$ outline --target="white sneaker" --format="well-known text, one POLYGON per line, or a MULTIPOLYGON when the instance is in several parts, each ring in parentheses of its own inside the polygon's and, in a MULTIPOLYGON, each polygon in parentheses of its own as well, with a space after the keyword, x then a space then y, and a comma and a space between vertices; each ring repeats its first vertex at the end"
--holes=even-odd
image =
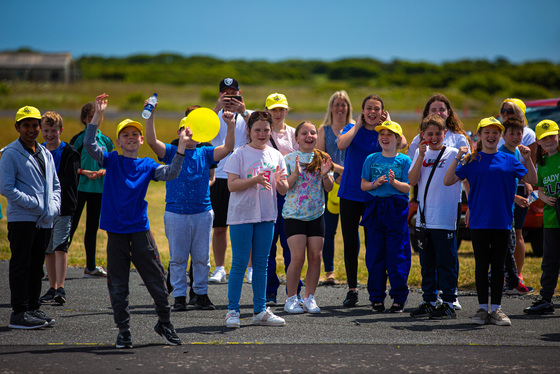
POLYGON ((284 310, 289 313, 298 314, 303 313, 303 309, 302 308, 299 304, 297 297, 297 295, 293 295, 293 296, 287 298, 285 303, 284 310))
POLYGON ((220 268, 216 268, 209 280, 210 283, 215 283, 226 282, 227 279, 226 274, 224 267, 218 267, 220 268))
POLYGON ((455 302, 453 302, 453 306, 454 310, 462 310, 462 308, 461 304, 460 304, 458 299, 457 298, 455 302))
POLYGON ((316 314, 321 312, 321 310, 317 305, 313 294, 310 294, 309 297, 304 300, 303 309, 304 311, 309 313, 316 314))
POLYGON ((250 284, 252 283, 253 268, 251 267, 250 266, 247 270, 245 278, 245 281, 250 284))
POLYGON ((258 325, 273 326, 282 326, 286 324, 284 319, 273 314, 268 306, 265 310, 253 316, 253 323, 258 325))
POLYGON ((226 327, 231 328, 239 328, 240 326, 240 313, 234 310, 229 310, 227 314, 226 313, 225 321, 226 327))

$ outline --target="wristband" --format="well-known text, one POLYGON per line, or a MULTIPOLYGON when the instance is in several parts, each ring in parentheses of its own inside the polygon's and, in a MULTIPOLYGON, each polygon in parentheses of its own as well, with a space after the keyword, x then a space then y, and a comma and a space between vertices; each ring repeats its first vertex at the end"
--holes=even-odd
POLYGON ((374 183, 376 182, 374 181, 371 182, 372 189, 375 189, 374 183))
POLYGON ((84 169, 79 168, 78 170, 78 174, 81 175, 83 170, 84 169))
POLYGON ((461 163, 462 160, 459 158, 455 158, 455 160, 459 163, 461 163))
POLYGON ((180 153, 177 149, 176 153, 177 155, 182 156, 184 157, 185 155, 185 153, 180 153))

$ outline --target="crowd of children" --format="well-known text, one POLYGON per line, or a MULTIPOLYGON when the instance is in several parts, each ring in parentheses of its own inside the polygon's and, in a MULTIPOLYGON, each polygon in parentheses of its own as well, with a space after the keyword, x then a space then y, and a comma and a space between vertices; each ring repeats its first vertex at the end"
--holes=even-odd
POLYGON ((228 303, 224 326, 236 328, 241 326, 240 296, 244 279, 253 287, 253 324, 272 326, 285 326, 285 319, 274 314, 270 307, 277 304, 279 281, 276 269, 276 245, 280 238, 286 273, 286 298, 283 309, 288 313, 321 313, 315 297, 324 256, 327 284, 334 284, 334 238, 340 215, 348 291, 342 306, 358 306, 358 255, 360 248, 359 226, 364 226, 365 262, 368 272, 367 289, 373 312, 386 312, 387 279, 390 283, 391 313, 403 313, 408 298, 411 251, 408 218, 409 197, 413 186, 418 204, 416 236, 419 241, 423 302, 409 313, 413 318, 454 319, 461 307, 457 299, 458 270, 457 239, 462 185, 466 193, 469 209, 465 220, 471 232, 475 259, 475 279, 479 306, 470 323, 509 326, 511 322, 501 307, 502 294, 526 294, 533 290, 523 284, 524 243, 520 234, 533 186, 538 186, 538 196, 544 203, 544 244, 540 299, 523 311, 529 314, 554 314, 552 299, 560 270, 559 235, 560 202, 558 125, 549 119, 537 124, 536 133, 528 129, 522 100, 506 99, 500 108, 502 122, 492 117, 482 119, 477 127, 478 143, 473 151, 462 124, 446 96, 435 94, 426 103, 418 135, 410 144, 408 156, 400 151, 408 145, 401 126, 392 120, 381 97, 372 93, 363 100, 360 114, 354 122, 350 100, 346 91, 337 91, 330 98, 324 122, 319 128, 306 120, 293 129, 284 122, 289 109, 286 96, 276 92, 266 98, 266 111, 248 111, 235 78, 221 80, 216 112, 221 126, 211 145, 197 143, 187 121, 192 106, 178 125, 178 140, 169 145, 157 139, 155 124, 156 104, 145 125, 127 118, 116 126, 116 143, 122 154, 113 151, 113 142, 98 130, 109 101, 104 93, 82 109, 81 120, 86 128, 68 144, 60 139, 64 122, 58 113, 27 106, 16 111, 15 125, 20 138, 3 148, 0 160, 0 193, 7 198, 8 237, 12 256, 10 262, 11 328, 36 329, 56 323, 40 309, 41 302, 67 303, 64 285, 68 249, 87 202, 85 277, 106 277, 115 323, 118 329, 116 348, 132 348, 128 302, 129 269, 132 261, 155 303, 158 320, 154 330, 170 345, 182 344, 171 322, 170 291, 175 299, 173 310, 187 310, 187 290, 194 308, 210 310, 215 308, 208 295, 208 282, 228 282, 228 303), (145 196, 150 181, 166 181, 164 225, 170 251, 169 286, 150 227, 145 196), (107 271, 95 264, 97 227, 107 232, 107 271), (137 155, 145 139, 162 164, 137 155), (232 256, 229 280, 225 270, 225 251, 229 226, 232 256), (40 298, 44 262, 50 286, 40 298), (304 297, 300 296, 302 270, 307 257, 304 297), (211 243, 216 267, 209 276, 211 243), (35 141, 41 131, 45 144, 35 141), (186 282, 189 259, 191 283, 186 282))

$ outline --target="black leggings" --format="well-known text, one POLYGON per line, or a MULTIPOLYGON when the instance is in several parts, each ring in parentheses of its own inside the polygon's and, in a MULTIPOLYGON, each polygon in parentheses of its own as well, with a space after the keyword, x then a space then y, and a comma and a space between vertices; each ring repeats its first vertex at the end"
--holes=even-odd
POLYGON ((96 258, 96 247, 97 233, 99 226, 101 208, 102 194, 100 193, 93 193, 78 191, 77 206, 72 219, 72 225, 70 237, 71 242, 79 223, 82 212, 87 201, 86 226, 84 240, 84 245, 86 253, 86 266, 90 271, 95 269, 96 265, 95 256, 96 258))
MULTIPOLYGON (((364 212, 366 206, 365 202, 359 202, 342 198, 340 200, 340 216, 344 247, 344 257, 348 288, 357 288, 358 255, 360 247, 359 230, 359 223, 364 212)), ((365 229, 364 230, 364 238, 366 238, 365 229)))
POLYGON ((504 229, 470 229, 475 259, 475 276, 478 299, 479 304, 488 304, 488 285, 489 287, 488 272, 490 266, 491 268, 491 305, 500 305, 501 301, 504 283, 504 267, 508 244, 510 230, 504 229))

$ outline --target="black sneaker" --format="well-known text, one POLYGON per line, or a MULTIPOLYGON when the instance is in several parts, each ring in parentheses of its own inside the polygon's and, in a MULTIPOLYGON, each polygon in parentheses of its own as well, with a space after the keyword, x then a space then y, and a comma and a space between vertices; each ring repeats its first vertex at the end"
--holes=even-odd
POLYGON ((115 346, 118 350, 124 348, 129 349, 133 348, 132 342, 131 335, 130 331, 125 331, 118 334, 115 346))
POLYGON ((389 313, 401 313, 404 311, 405 303, 402 303, 394 302, 389 310, 389 313))
POLYGON ((203 294, 205 295, 198 295, 196 296, 196 300, 194 306, 195 309, 209 310, 213 310, 216 308, 210 300, 207 294, 203 294))
POLYGON ((417 318, 424 317, 429 317, 436 309, 431 303, 427 302, 422 302, 419 306, 410 313, 410 316, 413 317, 417 318))
POLYGON ((372 308, 373 312, 382 313, 385 311, 385 307, 383 302, 372 303, 372 308))
POLYGON ((349 290, 347 293, 345 300, 343 302, 343 306, 346 307, 355 307, 358 303, 358 292, 356 291, 349 290))
POLYGON ((59 287, 56 291, 54 298, 54 301, 60 304, 62 304, 66 303, 66 299, 65 290, 63 287, 59 287))
POLYGON ((36 318, 43 320, 47 322, 47 326, 51 326, 55 324, 55 319, 46 315, 44 312, 39 309, 36 310, 27 312, 36 318))
POLYGON ((554 314, 555 312, 554 306, 552 302, 547 301, 543 299, 539 299, 541 300, 536 301, 533 305, 524 309, 524 313, 536 315, 547 315, 554 314))
POLYGON ((191 288, 189 292, 189 300, 188 305, 195 305, 196 301, 196 297, 197 297, 196 293, 194 292, 192 288, 191 288))
POLYGON ((165 324, 158 321, 153 330, 160 335, 168 344, 173 345, 181 345, 182 343, 175 330, 172 324, 169 322, 165 324))
POLYGON ((179 296, 174 299, 175 301, 174 300, 173 310, 176 311, 187 311, 186 298, 185 296, 179 296))
POLYGON ((56 291, 55 289, 51 287, 44 295, 39 298, 39 302, 44 303, 49 303, 54 301, 54 299, 56 291))
POLYGON ((457 317, 456 313, 453 307, 449 307, 448 303, 444 303, 439 306, 432 312, 429 314, 430 319, 456 319, 457 317))
POLYGON ((10 319, 9 328, 18 329, 36 329, 45 327, 48 325, 47 321, 35 317, 29 312, 21 312, 17 314, 12 312, 10 319))

